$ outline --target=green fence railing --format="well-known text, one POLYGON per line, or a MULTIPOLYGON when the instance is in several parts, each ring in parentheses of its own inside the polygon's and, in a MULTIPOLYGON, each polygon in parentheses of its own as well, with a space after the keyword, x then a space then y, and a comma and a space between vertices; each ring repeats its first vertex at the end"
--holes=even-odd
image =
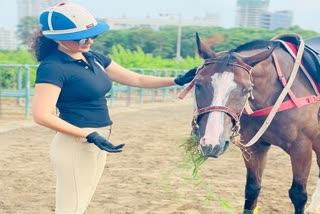
MULTIPOLYGON (((26 118, 30 116, 31 103, 31 99, 34 93, 34 83, 37 65, 0 64, 0 99, 11 98, 17 98, 17 103, 23 103, 24 107, 24 114, 26 118), (22 100, 25 102, 20 102, 22 100)), ((117 83, 113 83, 113 86, 110 92, 106 96, 108 100, 108 105, 112 106, 121 100, 122 105, 129 106, 134 102, 144 103, 148 97, 150 102, 154 102, 160 96, 164 100, 170 95, 176 96, 177 90, 184 89, 179 86, 174 86, 157 89, 145 89, 132 87, 121 85, 117 83)), ((130 69, 142 74, 167 77, 170 76, 176 76, 184 72, 184 70, 176 69, 155 69, 135 68, 130 69)), ((0 102, 1 106, 4 102, 0 102)))

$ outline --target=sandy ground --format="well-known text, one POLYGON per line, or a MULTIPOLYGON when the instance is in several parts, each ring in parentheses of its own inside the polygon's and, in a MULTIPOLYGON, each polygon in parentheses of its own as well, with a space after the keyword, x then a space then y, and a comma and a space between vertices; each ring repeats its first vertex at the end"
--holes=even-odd
MULTIPOLYGON (((193 106, 190 99, 161 103, 145 104, 128 108, 124 107, 112 107, 110 111, 114 122, 111 139, 114 144, 125 143, 124 151, 120 154, 108 154, 107 164, 100 183, 86 214, 186 214, 241 213, 244 193, 245 169, 240 152, 237 147, 231 146, 225 154, 218 159, 210 159, 201 167, 198 180, 191 180, 192 167, 184 158, 181 145, 190 132, 190 123, 193 110, 193 106), (225 201, 232 207, 234 211, 229 211, 220 204, 225 201)), ((48 145, 55 132, 36 125, 29 120, 21 120, 15 113, 2 115, 0 122, 0 177, 0 214, 42 214, 53 213, 54 205, 55 179, 49 162, 48 145)), ((269 153, 269 157, 263 180, 263 188, 258 202, 259 212, 264 214, 277 213, 294 213, 288 194, 288 190, 291 184, 291 171, 289 157, 278 148, 272 147, 269 153)), ((318 171, 314 160, 313 162, 308 188, 310 198, 315 185, 318 171)))

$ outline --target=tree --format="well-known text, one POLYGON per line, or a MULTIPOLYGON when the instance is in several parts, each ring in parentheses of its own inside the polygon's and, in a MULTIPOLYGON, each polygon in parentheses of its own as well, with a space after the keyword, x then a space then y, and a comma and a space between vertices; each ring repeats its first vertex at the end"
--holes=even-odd
POLYGON ((22 46, 28 47, 29 45, 30 39, 33 33, 40 28, 40 26, 38 22, 38 18, 36 17, 29 16, 21 19, 20 20, 18 25, 17 26, 17 34, 22 46))

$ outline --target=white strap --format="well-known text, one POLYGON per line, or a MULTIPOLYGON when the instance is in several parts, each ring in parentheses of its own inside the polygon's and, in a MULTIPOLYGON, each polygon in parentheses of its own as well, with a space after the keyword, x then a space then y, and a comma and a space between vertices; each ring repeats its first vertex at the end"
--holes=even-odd
POLYGON ((255 135, 247 144, 243 144, 243 146, 247 147, 251 146, 256 143, 258 139, 262 136, 271 123, 280 106, 287 94, 292 84, 295 79, 297 72, 301 63, 301 59, 304 51, 304 43, 301 37, 300 35, 300 43, 293 69, 286 86, 284 88, 278 98, 269 114, 263 124, 259 130, 255 135))

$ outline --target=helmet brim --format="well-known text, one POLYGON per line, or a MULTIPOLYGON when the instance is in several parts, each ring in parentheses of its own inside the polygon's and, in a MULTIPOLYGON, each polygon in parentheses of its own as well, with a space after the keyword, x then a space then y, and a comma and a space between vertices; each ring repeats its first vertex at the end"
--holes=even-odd
POLYGON ((54 40, 79 40, 96 36, 105 32, 109 30, 109 25, 106 25, 108 24, 102 22, 98 22, 95 26, 85 30, 71 33, 52 34, 46 34, 44 31, 43 33, 45 37, 54 40))

